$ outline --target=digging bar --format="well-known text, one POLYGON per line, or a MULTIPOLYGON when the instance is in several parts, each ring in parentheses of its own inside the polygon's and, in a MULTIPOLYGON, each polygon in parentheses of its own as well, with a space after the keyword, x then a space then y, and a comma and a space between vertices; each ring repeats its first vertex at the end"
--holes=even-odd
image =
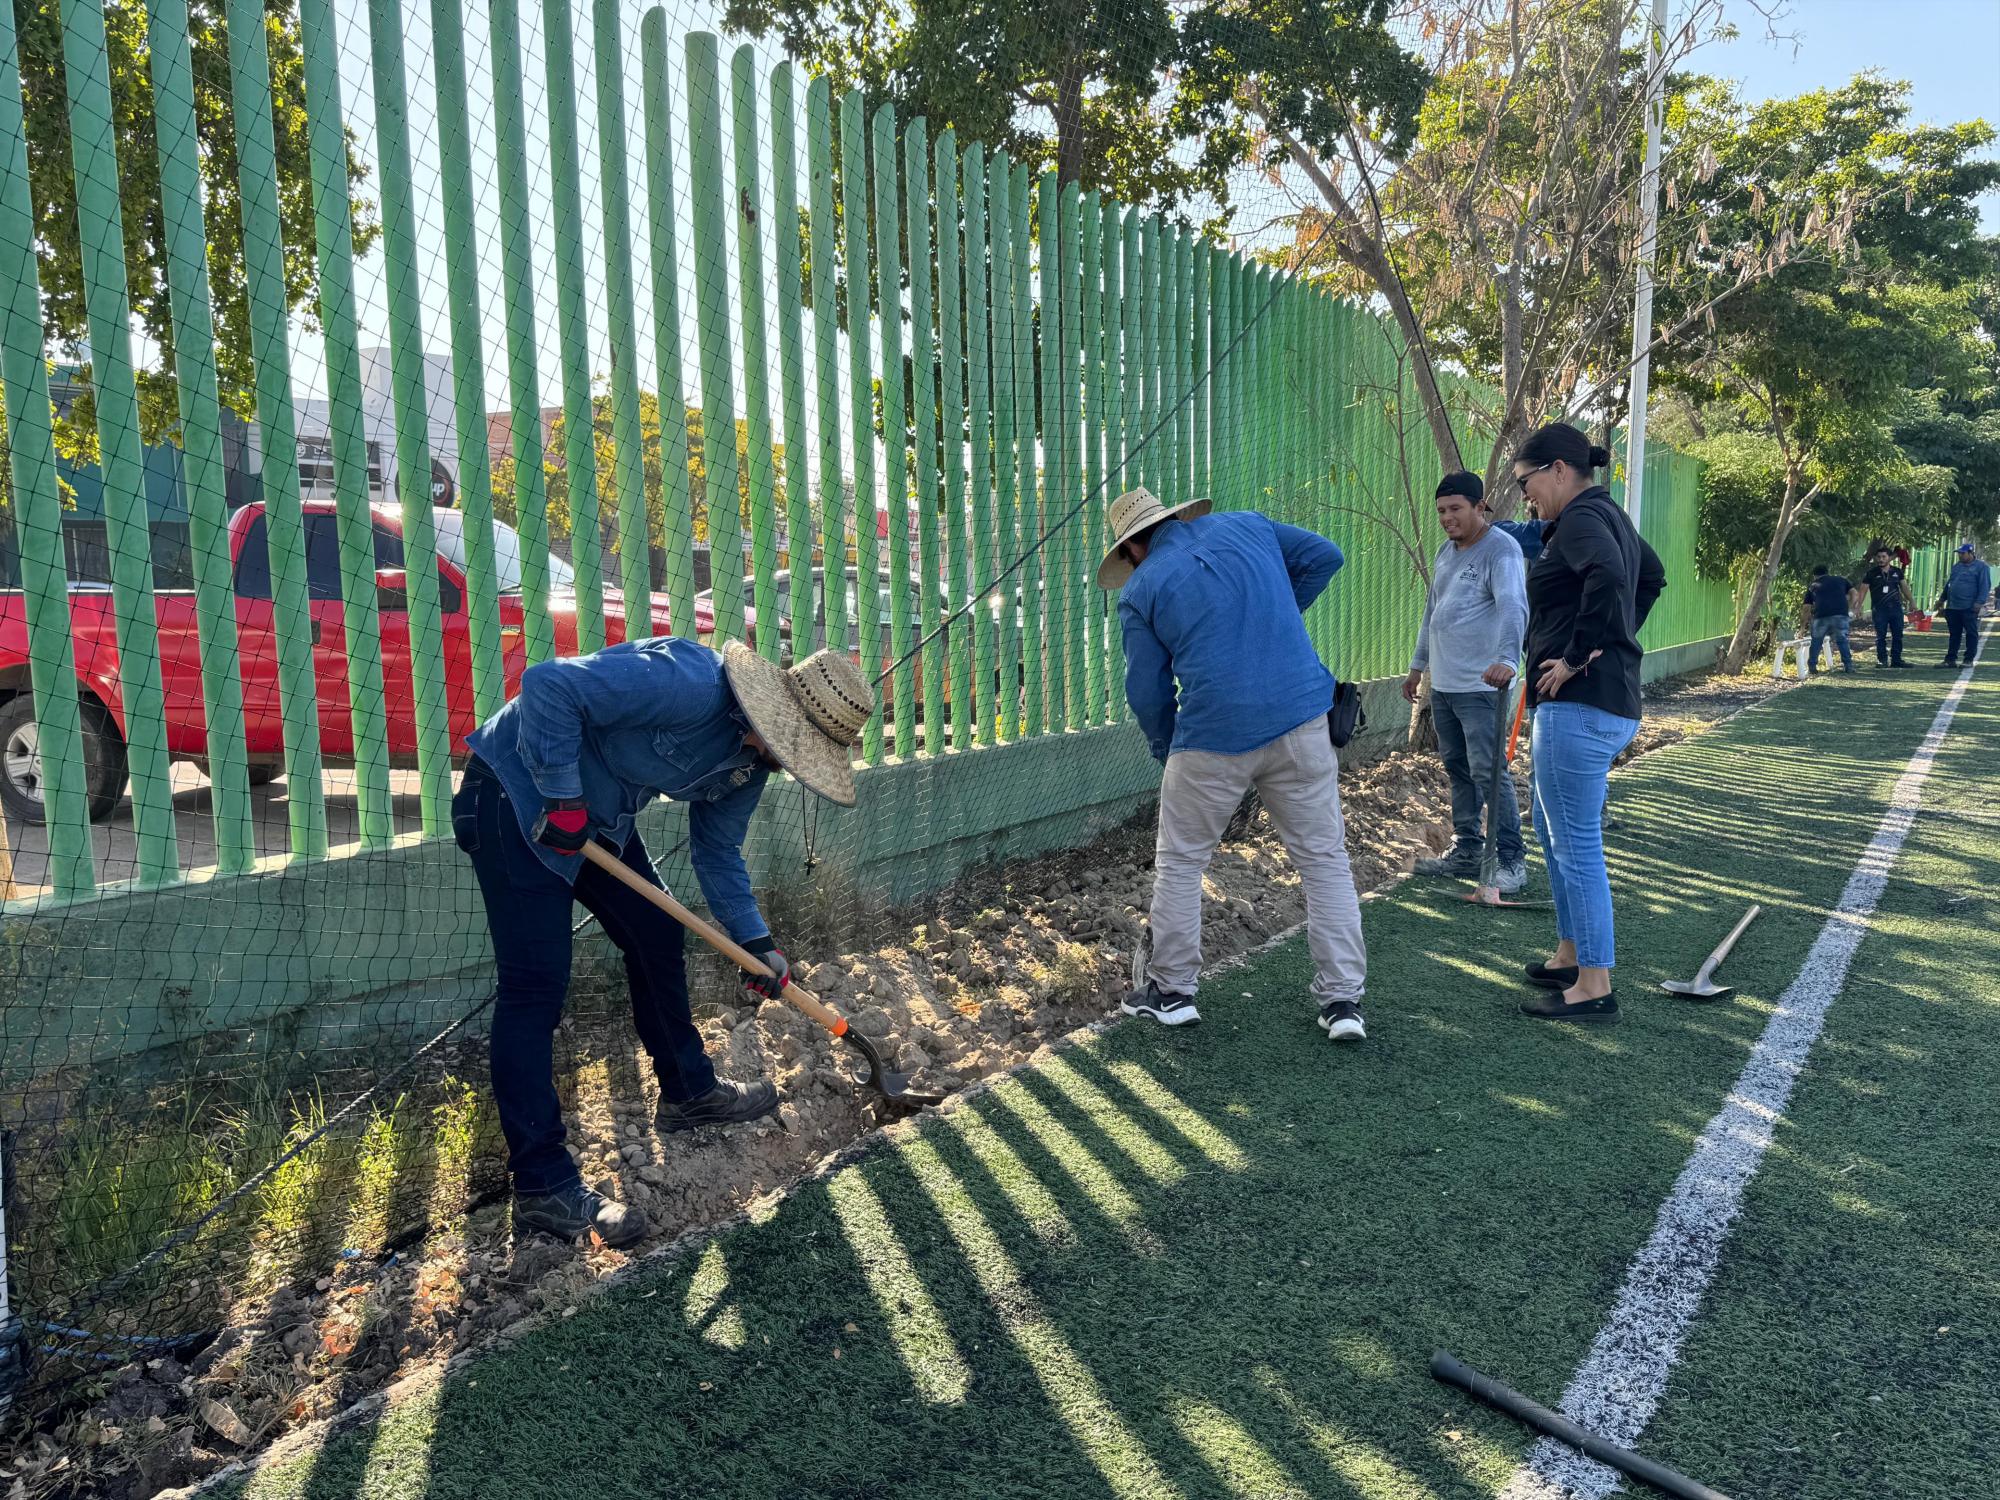
POLYGON ((1761 906, 1753 904, 1730 932, 1705 960, 1692 981, 1663 981, 1661 988, 1668 992, 1692 999, 1705 1001, 1726 998, 1734 993, 1734 987, 1713 984, 1714 972, 1724 960, 1742 934, 1761 911, 1761 906))

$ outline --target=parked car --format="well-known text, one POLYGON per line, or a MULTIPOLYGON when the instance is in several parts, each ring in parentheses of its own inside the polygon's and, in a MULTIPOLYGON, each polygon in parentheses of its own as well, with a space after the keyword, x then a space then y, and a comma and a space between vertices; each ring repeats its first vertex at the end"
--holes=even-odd
MULTIPOLYGON (((267 518, 261 501, 238 509, 229 526, 245 736, 254 784, 281 773, 284 746, 267 518)), ((93 821, 109 817, 126 787, 126 725, 112 594, 101 584, 70 588, 72 642, 80 702, 86 791, 93 821)), ((354 751, 337 522, 333 503, 309 500, 302 507, 320 749, 329 762, 352 761, 354 751)), ((415 764, 417 748, 405 563, 400 509, 379 504, 372 509, 386 731, 391 765, 415 764)), ((30 688, 24 596, 0 592, 0 802, 15 816, 40 822, 44 813, 40 743, 30 688)), ((168 753, 176 760, 202 760, 207 748, 195 595, 184 589, 156 592, 155 606, 168 753)), ((463 512, 438 508, 434 510, 448 723, 453 754, 464 756, 466 736, 475 728, 463 512)), ((526 664, 521 538, 511 527, 493 522, 505 692, 513 697, 526 664)), ((555 654, 578 654, 574 571, 559 558, 549 558, 555 654)), ((604 594, 605 631, 611 644, 626 638, 623 594, 608 588, 604 594)), ((649 600, 652 632, 671 633, 666 597, 654 593, 649 600)), ((695 629, 712 633, 714 621, 697 605, 695 629)))

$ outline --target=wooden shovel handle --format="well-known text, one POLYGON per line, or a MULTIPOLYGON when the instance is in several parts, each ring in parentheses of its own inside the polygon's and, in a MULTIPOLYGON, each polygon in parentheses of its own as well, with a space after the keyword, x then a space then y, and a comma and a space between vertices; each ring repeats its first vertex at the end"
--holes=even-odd
MULTIPOLYGON (((742 969, 769 978, 772 972, 767 965, 682 905, 670 893, 650 883, 593 839, 582 847, 583 857, 651 902, 742 969)), ((837 1038, 845 1034, 848 1024, 844 1018, 796 983, 787 982, 782 997, 837 1038)))

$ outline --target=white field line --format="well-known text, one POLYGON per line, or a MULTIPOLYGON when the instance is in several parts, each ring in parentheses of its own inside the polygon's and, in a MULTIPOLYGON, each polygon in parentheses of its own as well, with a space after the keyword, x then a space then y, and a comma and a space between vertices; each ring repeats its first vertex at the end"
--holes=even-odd
MULTIPOLYGON (((1633 1262, 1610 1315, 1564 1393, 1560 1409, 1570 1419, 1621 1446, 1634 1445, 1657 1410, 1666 1382, 1716 1269, 1724 1241, 1833 1002, 1840 996, 1852 961, 1917 814, 1923 787, 1972 677, 1968 667, 1955 682, 1892 792, 1887 811, 1795 977, 1784 993, 1720 1111, 1709 1121, 1657 1219, 1653 1233, 1633 1262)), ((1620 1485, 1619 1473, 1551 1439, 1543 1438, 1501 1492, 1500 1500, 1602 1500, 1620 1485)))

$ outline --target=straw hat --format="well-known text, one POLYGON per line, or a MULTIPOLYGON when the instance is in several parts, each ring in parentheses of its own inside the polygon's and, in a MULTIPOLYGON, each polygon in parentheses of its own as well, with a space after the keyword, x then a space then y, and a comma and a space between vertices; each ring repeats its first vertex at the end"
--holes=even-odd
POLYGON ((1142 487, 1123 493, 1109 504, 1108 527, 1113 540, 1096 574, 1099 586, 1109 590, 1121 588, 1134 572, 1132 565, 1119 555, 1118 548, 1136 534, 1164 520, 1183 516, 1191 519, 1207 514, 1213 506, 1209 499, 1197 499, 1172 507, 1163 507, 1151 492, 1142 487))
POLYGON ((851 658, 831 650, 820 650, 788 670, 763 658, 740 641, 726 642, 722 660, 732 689, 752 727, 775 760, 809 790, 840 805, 853 806, 856 800, 851 753, 876 706, 876 696, 851 658))

